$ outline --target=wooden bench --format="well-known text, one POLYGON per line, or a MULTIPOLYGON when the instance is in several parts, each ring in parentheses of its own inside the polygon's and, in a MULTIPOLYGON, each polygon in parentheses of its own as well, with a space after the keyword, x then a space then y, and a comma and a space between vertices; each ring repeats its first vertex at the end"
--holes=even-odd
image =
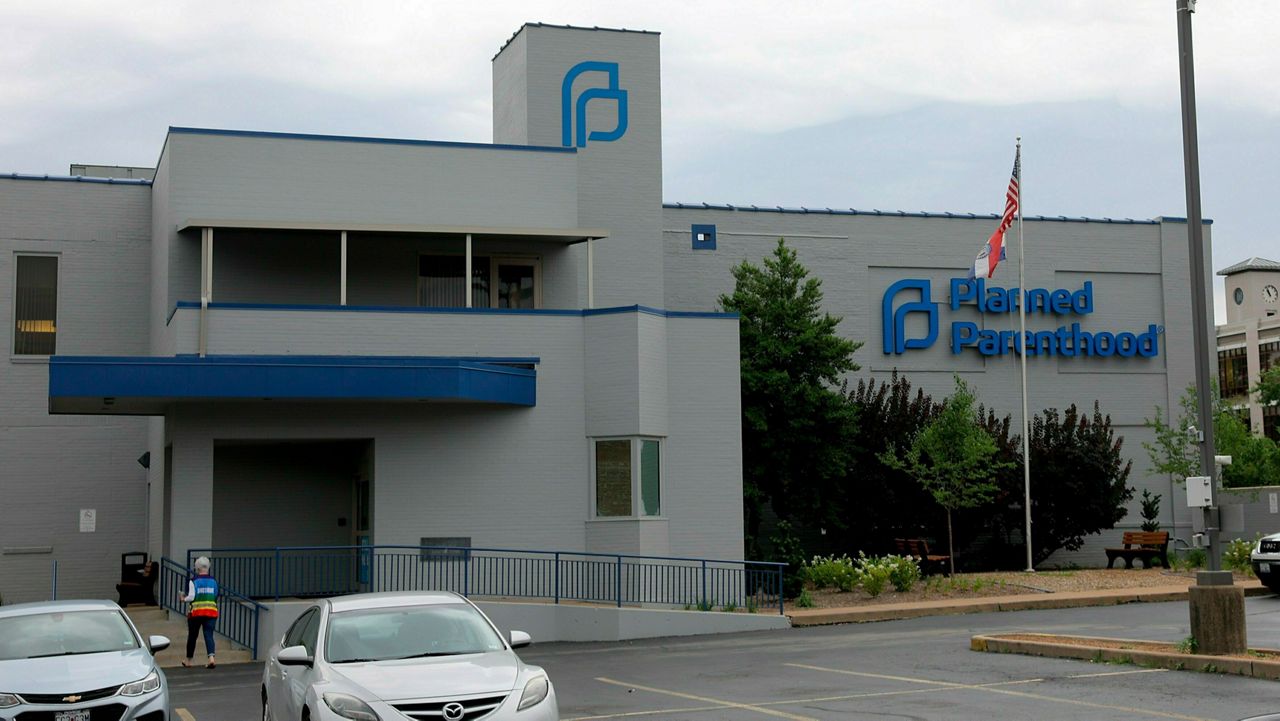
POLYGON ((1132 569, 1134 559, 1141 559, 1143 563, 1143 568, 1150 568, 1153 560, 1158 560, 1163 567, 1169 568, 1168 553, 1169 533, 1164 531, 1154 532, 1128 531, 1123 534, 1123 548, 1109 548, 1105 549, 1108 560, 1107 568, 1112 568, 1115 560, 1122 557, 1125 561, 1126 568, 1132 569))
POLYGON ((927 541, 921 538, 913 539, 895 538, 894 541, 898 555, 909 555, 919 559, 922 571, 926 574, 935 572, 945 575, 949 572, 950 555, 931 553, 927 541))

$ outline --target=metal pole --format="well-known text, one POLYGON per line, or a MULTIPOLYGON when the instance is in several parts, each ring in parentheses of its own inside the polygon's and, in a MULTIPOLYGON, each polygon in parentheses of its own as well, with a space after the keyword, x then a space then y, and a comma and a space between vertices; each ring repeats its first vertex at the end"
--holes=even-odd
POLYGON ((1217 482, 1214 458, 1213 403, 1210 370, 1209 324, 1206 297, 1206 281, 1199 173, 1191 15, 1194 10, 1194 0, 1176 0, 1180 67, 1185 180, 1191 283, 1191 295, 1196 385, 1198 400, 1198 415, 1201 467, 1203 475, 1211 477, 1209 507, 1203 509, 1209 572, 1222 570, 1215 517, 1217 505, 1217 482))
POLYGON ((340 306, 347 306, 347 286, 348 264, 348 235, 346 230, 342 230, 340 238, 340 306))
POLYGON ((1025 251, 1023 227, 1023 187, 1020 162, 1021 140, 1020 135, 1016 141, 1016 163, 1018 167, 1018 200, 1017 207, 1019 254, 1019 298, 1018 302, 1020 329, 1019 335, 1021 346, 1020 358, 1022 401, 1022 446, 1024 473, 1025 539, 1026 555, 1026 572, 1034 572, 1032 537, 1032 518, 1030 480, 1028 391, 1026 362, 1027 340, 1025 313, 1026 287, 1024 277, 1024 263, 1025 251))
POLYGON ((52 577, 51 600, 57 601, 57 598, 58 560, 54 560, 52 563, 52 577))
POLYGON ((472 236, 469 232, 465 237, 465 279, 464 283, 465 307, 470 309, 473 305, 473 282, 472 275, 473 271, 472 240, 472 236))

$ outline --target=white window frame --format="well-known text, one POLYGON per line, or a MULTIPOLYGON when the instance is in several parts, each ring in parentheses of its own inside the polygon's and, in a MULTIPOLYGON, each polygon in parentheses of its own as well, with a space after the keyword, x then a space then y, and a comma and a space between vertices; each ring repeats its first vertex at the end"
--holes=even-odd
POLYGON ((658 519, 665 519, 666 477, 666 438, 652 435, 617 435, 613 436, 589 436, 589 516, 591 520, 602 521, 628 521, 658 519), (596 443, 603 441, 630 441, 631 497, 631 511, 629 515, 617 516, 598 516, 597 494, 596 443), (643 441, 654 441, 658 443, 659 460, 658 471, 659 513, 655 515, 644 515, 641 481, 641 460, 643 441))
MULTIPOLYGON (((543 309, 543 289, 541 256, 503 253, 473 253, 471 258, 487 258, 489 262, 489 302, 488 309, 497 309, 498 297, 498 264, 532 266, 534 275, 534 309, 543 309)), ((422 290, 421 261, 421 257, 464 257, 465 253, 453 251, 420 251, 418 255, 419 261, 415 271, 416 283, 415 298, 421 298, 422 290)))
POLYGON ((40 251, 16 250, 12 252, 13 268, 11 279, 9 326, 7 337, 9 358, 12 363, 47 363, 50 355, 20 354, 15 352, 17 319, 18 257, 53 257, 57 259, 56 295, 54 320, 55 328, 55 356, 57 353, 61 311, 63 307, 63 278, 64 266, 61 252, 53 251, 40 251))

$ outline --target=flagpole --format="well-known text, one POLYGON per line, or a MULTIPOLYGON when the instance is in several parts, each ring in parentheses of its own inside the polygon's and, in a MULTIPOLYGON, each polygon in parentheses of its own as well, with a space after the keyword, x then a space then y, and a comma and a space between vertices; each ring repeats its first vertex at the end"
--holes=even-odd
POLYGON ((1020 165, 1021 137, 1017 136, 1016 154, 1019 162, 1017 217, 1018 223, 1019 257, 1019 314, 1021 351, 1020 355, 1022 400, 1022 446, 1024 478, 1025 537, 1027 572, 1034 572, 1032 544, 1029 445, 1029 427, 1026 359, 1027 341, 1025 317, 1025 304, 1026 294, 1024 276, 1024 259, 1025 253, 1023 215, 1023 202, 1024 194, 1020 165))

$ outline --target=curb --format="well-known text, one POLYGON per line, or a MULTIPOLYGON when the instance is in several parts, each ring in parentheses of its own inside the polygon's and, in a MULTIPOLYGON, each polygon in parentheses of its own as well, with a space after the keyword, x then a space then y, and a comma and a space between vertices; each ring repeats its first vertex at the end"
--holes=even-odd
MULTIPOLYGON (((865 606, 823 609, 795 609, 788 612, 794 627, 900 620, 924 617, 1010 611, 1112 606, 1133 603, 1150 603, 1188 600, 1188 590, 1184 587, 1157 587, 1145 589, 1120 589, 1100 591, 1072 592, 963 599, 944 601, 870 605, 865 606)), ((1239 584, 1247 597, 1271 595, 1271 591, 1255 580, 1239 584)))
MULTIPOLYGON (((1267 680, 1280 680, 1280 660, 1230 658, 1206 655, 1146 650, 1140 648, 1124 649, 1053 642, 1062 636, 1022 633, 1021 636, 1043 636, 1044 640, 1009 639, 998 636, 976 635, 971 638, 970 650, 991 653, 1011 653, 1034 656, 1101 662, 1133 664, 1143 667, 1237 675, 1267 680)), ((1140 647, 1145 642, 1126 639, 1098 639, 1121 643, 1132 643, 1140 647)))

